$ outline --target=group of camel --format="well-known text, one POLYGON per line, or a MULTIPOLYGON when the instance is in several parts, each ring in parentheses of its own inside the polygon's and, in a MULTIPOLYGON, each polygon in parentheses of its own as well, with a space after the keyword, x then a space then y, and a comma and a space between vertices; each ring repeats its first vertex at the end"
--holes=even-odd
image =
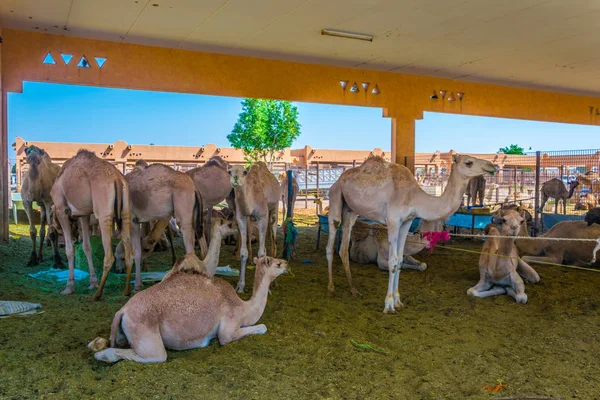
MULTIPOLYGON (((115 260, 111 244, 112 235, 116 232, 121 239, 119 246, 123 255, 126 272, 125 295, 131 294, 130 277, 134 260, 136 265, 134 290, 141 290, 141 267, 145 256, 152 250, 174 218, 183 237, 186 256, 194 253, 197 240, 203 255, 207 253, 204 225, 210 226, 211 217, 204 219, 205 212, 225 200, 230 204, 240 235, 241 272, 237 290, 243 292, 245 284, 245 268, 248 256, 247 243, 247 226, 250 219, 258 228, 259 244, 258 257, 266 256, 266 240, 268 235, 271 242, 270 254, 275 255, 278 203, 282 196, 287 196, 287 180, 285 188, 261 161, 248 168, 237 165, 231 166, 220 157, 215 156, 201 166, 183 173, 162 164, 148 165, 140 159, 133 171, 124 175, 112 164, 85 150, 81 150, 60 168, 43 149, 33 145, 25 148, 26 160, 30 167, 24 178, 21 192, 25 210, 29 219, 32 250, 29 265, 35 265, 41 261, 46 225, 53 249, 55 266, 59 267, 63 264, 58 251, 58 233, 64 236, 69 272, 66 288, 60 293, 69 294, 74 293, 74 234, 81 233, 82 247, 88 263, 90 275, 90 289, 97 289, 91 300, 100 299, 109 272, 115 260), (90 239, 91 219, 98 224, 104 250, 103 272, 99 284, 92 262, 90 239), (41 211, 40 246, 36 248, 37 233, 33 217, 33 202, 39 203, 41 211), (143 237, 142 224, 152 223, 153 229, 147 237, 143 237)), ((292 205, 297 195, 296 191, 292 200, 292 205)), ((292 183, 298 186, 294 178, 292 183)))

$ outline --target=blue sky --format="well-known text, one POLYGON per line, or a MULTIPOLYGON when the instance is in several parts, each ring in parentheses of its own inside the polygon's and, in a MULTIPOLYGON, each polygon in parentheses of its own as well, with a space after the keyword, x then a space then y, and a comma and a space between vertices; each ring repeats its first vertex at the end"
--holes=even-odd
MULTIPOLYGON (((229 146, 226 136, 231 130, 241 109, 239 99, 233 98, 112 89, 40 83, 25 83, 23 94, 11 93, 8 100, 9 122, 9 144, 13 143, 16 136, 32 141, 59 141, 109 143, 121 139, 133 144, 180 145, 199 145, 210 143, 223 147, 229 146)), ((499 148, 516 142, 526 149, 545 150, 599 148, 600 127, 595 127, 431 113, 426 113, 423 120, 417 121, 416 151, 429 152, 455 150, 461 152, 495 153, 499 148)), ((390 120, 381 117, 381 109, 297 103, 303 132, 292 147, 308 145, 317 148, 359 149, 390 148, 390 120)), ((14 152, 10 146, 9 157, 14 159, 14 152)))

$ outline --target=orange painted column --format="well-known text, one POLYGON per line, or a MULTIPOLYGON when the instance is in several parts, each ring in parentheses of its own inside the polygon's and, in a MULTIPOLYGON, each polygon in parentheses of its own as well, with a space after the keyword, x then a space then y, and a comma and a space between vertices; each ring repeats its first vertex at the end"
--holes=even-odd
POLYGON ((415 120, 411 117, 396 117, 392 119, 392 160, 399 164, 404 165, 414 172, 415 158, 415 120))

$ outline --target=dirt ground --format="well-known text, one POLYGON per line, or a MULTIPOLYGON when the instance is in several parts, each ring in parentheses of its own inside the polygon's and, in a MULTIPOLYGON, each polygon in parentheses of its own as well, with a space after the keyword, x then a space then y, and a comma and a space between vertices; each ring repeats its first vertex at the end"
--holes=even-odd
MULTIPOLYGON (((526 398, 600 398, 600 297, 600 273, 538 266, 542 282, 526 287, 530 303, 520 306, 507 296, 470 300, 465 291, 478 281, 477 255, 437 247, 432 255, 421 257, 430 266, 426 272, 404 271, 401 276, 400 290, 405 307, 393 316, 382 314, 388 275, 374 266, 352 265, 353 276, 362 297, 351 297, 339 257, 335 262, 335 294, 327 295, 327 266, 323 241, 319 251, 315 251, 316 227, 299 227, 298 260, 290 262, 295 276, 282 276, 277 280, 260 323, 266 324, 269 331, 222 347, 215 341, 205 349, 169 353, 166 364, 144 365, 126 361, 111 365, 97 362, 85 345, 97 336, 108 337, 113 314, 128 300, 121 295, 123 281, 112 277, 101 301, 88 304, 87 281, 78 282, 74 296, 60 296, 63 285, 34 280, 26 274, 51 267, 49 260, 39 267, 26 268, 30 247, 26 226, 11 226, 11 231, 25 236, 14 235, 8 244, 0 244, 0 299, 40 302, 46 313, 31 316, 0 319, 0 399, 75 399, 80 398, 137 399, 459 399, 526 398), (356 348, 351 341, 369 345, 387 354, 356 348), (508 386, 497 393, 488 393, 484 386, 494 387, 500 382, 508 386)), ((150 270, 169 269, 170 252, 155 253, 149 260, 150 270)), ((240 266, 231 256, 234 247, 223 247, 220 265, 240 266)), ((482 243, 467 241, 451 243, 457 247, 478 250, 482 243)), ((178 239, 178 254, 183 255, 182 242, 178 239)), ((252 270, 246 286, 252 288, 252 270)), ((234 285, 238 278, 224 278, 234 285)))

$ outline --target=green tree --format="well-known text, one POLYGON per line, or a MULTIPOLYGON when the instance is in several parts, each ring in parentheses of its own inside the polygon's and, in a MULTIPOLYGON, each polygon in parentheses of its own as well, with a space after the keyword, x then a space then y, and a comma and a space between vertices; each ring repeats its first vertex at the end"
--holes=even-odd
POLYGON ((254 163, 261 160, 272 164, 275 153, 291 146, 293 141, 301 134, 297 108, 288 101, 253 99, 243 99, 242 104, 242 111, 239 115, 238 120, 235 124, 231 133, 227 137, 230 143, 234 148, 243 150, 249 163, 254 163))
POLYGON ((16 164, 13 164, 11 168, 11 172, 12 174, 16 174, 16 164))
POLYGON ((525 153, 524 148, 521 147, 516 144, 511 144, 510 146, 504 147, 499 149, 499 152, 503 152, 504 154, 521 155, 525 155, 525 153))

